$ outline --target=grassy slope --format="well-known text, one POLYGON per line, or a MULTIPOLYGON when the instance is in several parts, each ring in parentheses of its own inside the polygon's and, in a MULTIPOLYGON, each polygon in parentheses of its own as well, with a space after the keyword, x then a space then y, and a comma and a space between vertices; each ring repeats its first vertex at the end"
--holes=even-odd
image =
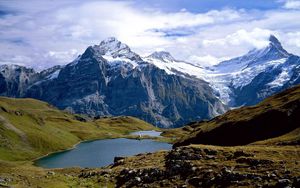
POLYGON ((84 140, 108 138, 113 138, 122 136, 136 130, 151 130, 156 128, 145 122, 136 118, 130 117, 123 117, 105 118, 92 121, 92 120, 85 122, 77 120, 78 115, 74 115, 64 112, 52 107, 47 103, 32 99, 15 99, 0 97, 0 160, 9 161, 30 160, 48 153, 69 148, 80 141, 84 140))
POLYGON ((198 122, 191 124, 187 127, 181 129, 181 132, 185 135, 175 146, 191 144, 198 144, 225 145, 243 145, 252 143, 259 144, 294 144, 298 145, 300 141, 300 116, 299 118, 300 110, 300 85, 268 98, 256 106, 247 107, 243 107, 239 109, 232 110, 207 122, 198 122), (190 130, 185 133, 184 130, 190 130))

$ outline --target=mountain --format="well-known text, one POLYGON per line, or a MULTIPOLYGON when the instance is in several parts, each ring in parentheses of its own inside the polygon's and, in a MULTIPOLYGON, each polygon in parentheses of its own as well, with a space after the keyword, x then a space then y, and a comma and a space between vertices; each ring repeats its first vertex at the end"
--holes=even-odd
POLYGON ((261 49, 255 49, 242 56, 221 62, 217 66, 207 67, 202 67, 198 65, 174 58, 169 52, 163 51, 155 52, 146 57, 142 57, 133 51, 125 44, 112 37, 103 40, 99 45, 89 46, 82 55, 78 56, 74 61, 64 66, 56 66, 41 72, 36 72, 32 69, 15 65, 0 65, 0 95, 11 97, 30 97, 46 101, 61 109, 76 113, 87 114, 91 116, 110 116, 127 115, 134 116, 161 127, 179 127, 191 121, 210 119, 225 112, 231 107, 254 105, 271 95, 300 83, 300 58, 287 52, 276 37, 271 35, 267 46, 261 49))
POLYGON ((209 83, 213 90, 215 95, 225 104, 231 107, 247 106, 256 104, 267 97, 300 83, 300 59, 298 56, 288 53, 282 46, 278 39, 273 34, 269 38, 269 44, 265 47, 261 49, 255 49, 242 56, 225 61, 211 67, 202 67, 188 62, 177 60, 171 56, 171 54, 167 52, 156 52, 147 57, 144 58, 144 60, 164 70, 169 74, 179 75, 183 77, 192 77, 204 80, 209 83))
POLYGON ((23 95, 30 83, 35 81, 36 79, 36 75, 34 70, 23 67, 16 65, 4 65, 0 66, 0 94, 6 96, 16 97, 22 95, 23 95))
POLYGON ((159 68, 166 71, 167 74, 180 75, 178 76, 194 78, 205 80, 209 83, 209 80, 204 77, 207 73, 207 69, 204 68, 193 64, 191 63, 175 59, 169 52, 161 51, 157 52, 155 52, 148 56, 142 59, 147 62, 154 65, 159 68))
POLYGON ((35 72, 35 70, 21 66, 17 65, 1 65, 0 68, 0 96, 19 97, 24 96, 29 86, 38 82, 55 78, 61 68, 60 66, 55 66, 49 69, 43 71, 39 73, 35 72))
POLYGON ((300 145, 300 120, 299 116, 300 112, 300 85, 297 86, 275 95, 268 98, 262 102, 255 106, 245 107, 229 111, 223 115, 217 117, 209 121, 199 122, 189 124, 184 130, 189 130, 186 137, 174 145, 175 147, 184 145, 195 144, 203 144, 227 146, 245 145, 252 143, 270 143, 280 145, 300 145))
POLYGON ((256 104, 267 97, 284 90, 292 86, 300 83, 300 58, 284 50, 281 44, 275 36, 271 35, 269 39, 269 45, 262 49, 255 49, 250 51, 246 55, 222 62, 212 68, 212 70, 208 79, 212 80, 211 83, 224 103, 234 107, 239 106, 247 106, 256 104))
MULTIPOLYGON (((114 116, 123 115, 128 115, 137 117, 161 127, 178 127, 190 121, 201 119, 209 119, 225 112, 228 108, 223 104, 214 96, 213 92, 208 83, 200 79, 189 76, 184 77, 176 74, 170 74, 156 66, 142 59, 139 55, 135 53, 126 45, 114 38, 108 38, 97 45, 88 47, 84 53, 71 63, 59 69, 44 79, 37 82, 28 87, 26 94, 21 96, 34 98, 46 101, 61 109, 65 109, 72 112, 88 114, 92 116, 105 116, 110 115, 114 116)), ((172 60, 169 55, 163 57, 168 61, 172 60)))

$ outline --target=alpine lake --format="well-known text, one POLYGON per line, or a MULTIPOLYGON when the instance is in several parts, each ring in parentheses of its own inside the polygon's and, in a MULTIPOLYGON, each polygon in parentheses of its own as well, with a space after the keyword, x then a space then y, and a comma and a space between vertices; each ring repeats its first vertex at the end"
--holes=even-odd
MULTIPOLYGON (((98 140, 83 142, 77 145, 73 149, 55 153, 46 156, 39 159, 35 161, 35 165, 46 168, 56 168, 79 167, 83 168, 88 167, 92 168, 95 167, 101 167, 106 166, 112 164, 115 157, 123 157, 135 155, 141 153, 152 152, 160 150, 170 150, 172 147, 172 145, 164 142, 160 142, 150 139, 136 139, 118 138, 116 139, 110 139, 98 140)), ((139 131, 131 133, 132 135, 147 136, 156 137, 160 136, 161 132, 155 131, 139 131)))

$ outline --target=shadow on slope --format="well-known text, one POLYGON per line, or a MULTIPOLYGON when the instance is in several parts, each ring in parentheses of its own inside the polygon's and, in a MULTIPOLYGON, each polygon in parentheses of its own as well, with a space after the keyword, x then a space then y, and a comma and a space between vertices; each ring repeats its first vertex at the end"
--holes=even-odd
POLYGON ((225 146, 245 145, 259 141, 262 141, 258 143, 281 144, 293 144, 299 145, 300 137, 298 129, 300 129, 300 85, 295 87, 268 98, 256 106, 248 107, 243 107, 239 109, 232 110, 221 116, 219 116, 207 122, 195 123, 189 126, 193 129, 181 140, 173 145, 174 147, 191 144, 205 144, 225 146), (271 141, 264 141, 264 140, 279 137, 281 138, 271 141))

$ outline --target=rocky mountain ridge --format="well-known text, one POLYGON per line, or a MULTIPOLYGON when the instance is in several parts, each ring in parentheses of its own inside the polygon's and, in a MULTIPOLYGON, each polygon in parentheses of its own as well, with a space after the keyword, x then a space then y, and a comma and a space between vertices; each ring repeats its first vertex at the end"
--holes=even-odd
POLYGON ((177 127, 194 120, 210 119, 225 112, 231 107, 256 104, 268 96, 300 83, 300 68, 299 57, 285 51, 275 36, 270 36, 269 45, 262 49, 253 50, 243 56, 222 62, 216 66, 208 68, 200 67, 188 62, 177 60, 168 52, 155 52, 146 57, 142 57, 133 51, 125 44, 112 37, 104 40, 98 45, 88 47, 85 52, 72 62, 64 66, 56 66, 38 73, 26 67, 1 65, 0 92, 1 96, 22 97, 30 97, 46 101, 59 108, 78 113, 83 113, 92 116, 128 115, 135 116, 161 127, 177 127))
MULTIPOLYGON (((127 46, 114 38, 109 38, 97 45, 88 47, 84 53, 71 63, 64 66, 54 68, 38 73, 33 74, 30 78, 36 77, 41 78, 27 84, 26 92, 20 93, 15 97, 27 97, 34 98, 46 101, 59 108, 78 113, 82 113, 94 116, 114 116, 127 114, 133 116, 138 117, 161 127, 176 127, 193 120, 200 119, 209 119, 226 111, 227 107, 218 99, 213 95, 213 92, 208 83, 202 80, 189 77, 182 77, 174 74, 170 75, 163 70, 143 60, 127 46)), ((29 71, 24 68, 24 72, 29 71)))

